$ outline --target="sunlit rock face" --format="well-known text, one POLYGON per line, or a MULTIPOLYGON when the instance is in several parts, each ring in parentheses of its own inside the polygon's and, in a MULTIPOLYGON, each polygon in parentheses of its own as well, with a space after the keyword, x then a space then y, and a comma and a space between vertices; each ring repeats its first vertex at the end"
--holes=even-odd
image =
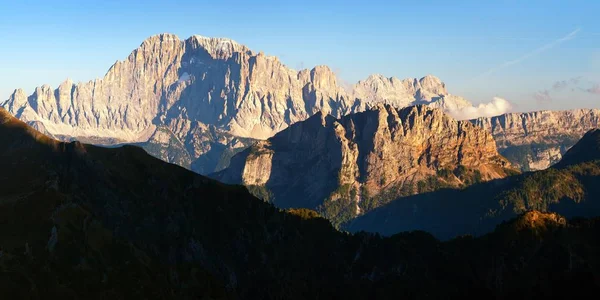
POLYGON ((475 124, 487 130, 491 133, 496 141, 499 152, 505 156, 515 165, 524 170, 536 170, 545 169, 559 161, 564 153, 571 147, 588 131, 600 127, 600 109, 577 109, 565 111, 543 111, 524 113, 511 113, 489 118, 480 118, 471 121, 475 124))
POLYGON ((370 201, 384 194, 391 200, 396 196, 418 193, 425 189, 434 190, 442 186, 455 187, 470 184, 464 180, 467 176, 454 176, 454 170, 476 170, 479 182, 505 177, 510 163, 498 154, 495 142, 490 133, 466 121, 457 121, 441 110, 422 105, 398 109, 388 105, 380 104, 369 110, 336 118, 330 115, 319 113, 304 121, 296 123, 267 140, 256 144, 234 156, 229 167, 213 176, 224 182, 263 187, 271 193, 271 201, 281 207, 302 207, 321 210, 324 215, 338 222, 339 218, 327 206, 337 201, 338 206, 351 207, 350 218, 384 203, 365 204, 360 201, 370 201))
POLYGON ((202 172, 211 172, 218 163, 214 160, 224 152, 235 152, 249 145, 256 139, 266 139, 296 122, 304 120, 318 112, 322 112, 338 117, 353 112, 363 111, 381 102, 400 107, 417 104, 430 104, 443 109, 454 109, 471 105, 467 100, 448 94, 445 84, 439 79, 431 75, 418 79, 400 79, 373 75, 353 86, 344 88, 330 68, 321 65, 309 70, 292 70, 280 62, 277 57, 254 52, 245 46, 228 39, 196 36, 183 40, 172 34, 163 34, 149 37, 123 61, 117 61, 101 79, 77 83, 67 80, 54 89, 47 85, 39 87, 29 96, 22 90, 16 90, 2 106, 22 120, 43 128, 46 133, 69 140, 74 138, 99 144, 150 143, 154 146, 146 148, 154 155, 202 172), (166 149, 177 149, 181 154, 165 154, 166 149), (200 147, 195 139, 200 136, 204 137, 200 147), (154 147, 159 140, 167 143, 154 147), (240 138, 238 142, 231 142, 235 138, 240 138))

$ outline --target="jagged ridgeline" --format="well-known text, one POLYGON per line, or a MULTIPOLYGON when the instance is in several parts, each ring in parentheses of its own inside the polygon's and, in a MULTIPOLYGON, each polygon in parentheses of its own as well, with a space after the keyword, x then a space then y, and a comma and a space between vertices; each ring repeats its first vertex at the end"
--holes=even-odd
MULTIPOLYGON (((441 109, 455 116, 460 116, 460 110, 473 105, 466 99, 450 94, 442 80, 430 75, 420 78, 401 79, 374 74, 350 86, 340 83, 330 68, 323 66, 298 71, 288 68, 278 58, 254 51, 230 39, 195 36, 182 40, 171 34, 162 34, 148 38, 124 60, 114 63, 103 78, 77 83, 67 80, 54 89, 47 85, 36 88, 31 95, 19 88, 1 105, 11 113, 47 135, 66 141, 75 140, 100 145, 137 144, 154 156, 206 175, 226 168, 231 156, 251 145, 254 141, 267 139, 296 122, 304 120, 321 110, 338 118, 349 113, 363 111, 379 103, 386 103, 398 108, 419 104, 424 104, 441 109)), ((599 110, 574 110, 559 112, 540 112, 506 115, 472 121, 493 133, 500 153, 524 171, 543 169, 551 165, 588 130, 600 126, 599 110)))
POLYGON ((349 88, 343 88, 332 71, 327 66, 318 66, 312 69, 296 71, 287 67, 276 58, 250 49, 229 39, 193 36, 183 41, 171 33, 149 37, 123 61, 116 62, 101 79, 77 83, 67 80, 56 89, 44 84, 29 95, 23 90, 16 90, 2 106, 12 114, 43 132, 64 140, 75 139, 96 144, 138 143, 153 155, 169 162, 176 163, 203 174, 208 174, 226 167, 229 157, 258 139, 266 139, 296 122, 304 120, 321 110, 338 117, 351 112, 363 111, 378 102, 391 103, 398 107, 423 103, 446 109, 455 109, 472 105, 463 98, 449 94, 444 83, 434 76, 426 76, 420 79, 411 78, 403 80, 373 75, 349 88))
POLYGON ((298 209, 285 212, 250 195, 244 187, 225 185, 150 156, 137 147, 102 148, 76 142, 66 143, 49 138, 0 110, 0 284, 3 296, 10 299, 302 299, 406 299, 475 297, 482 298, 580 297, 598 290, 600 236, 598 219, 567 221, 558 215, 530 212, 499 227, 497 231, 480 238, 463 237, 443 244, 425 232, 401 233, 388 238, 366 233, 352 235, 336 231, 329 223, 310 210, 298 209))
POLYGON ((600 127, 600 109, 576 109, 567 111, 543 111, 523 113, 511 113, 489 118, 481 118, 471 121, 475 124, 491 132, 496 141, 499 153, 506 157, 514 166, 519 168, 523 171, 532 171, 545 169, 561 160, 562 155, 571 147, 589 130, 600 127))
POLYGON ((370 110, 337 118, 319 112, 307 120, 296 123, 267 140, 257 143, 233 157, 230 167, 211 176, 225 182, 247 185, 255 195, 283 208, 300 207, 318 210, 338 227, 354 218, 401 196, 434 191, 441 188, 463 187, 476 183, 505 177, 518 172, 510 168, 509 162, 497 153, 495 141, 488 132, 466 121, 457 121, 440 110, 421 105, 398 109, 388 105, 380 104, 370 110))

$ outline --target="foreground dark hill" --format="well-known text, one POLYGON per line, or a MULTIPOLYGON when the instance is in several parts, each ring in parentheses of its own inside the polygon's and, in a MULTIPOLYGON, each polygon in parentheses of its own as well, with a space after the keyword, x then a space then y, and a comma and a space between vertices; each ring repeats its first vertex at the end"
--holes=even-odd
POLYGON ((551 168, 474 185, 464 189, 447 189, 398 199, 355 220, 348 228, 352 231, 364 230, 388 235, 407 230, 425 230, 442 239, 447 239, 463 234, 472 234, 479 235, 492 231, 497 224, 529 210, 556 212, 567 217, 591 217, 600 215, 600 137, 600 130, 591 130, 574 146, 566 153, 562 161, 551 168))
POLYGON ((477 239, 465 238, 442 244, 425 232, 402 233, 389 238, 364 233, 349 235, 335 231, 329 223, 309 210, 281 211, 253 197, 242 186, 227 186, 151 157, 139 148, 127 147, 108 149, 76 143, 61 143, 46 137, 0 110, 0 287, 2 295, 10 299, 140 299, 396 299, 400 298, 431 299, 473 296, 483 298, 529 298, 533 296, 576 297, 583 293, 597 291, 600 265, 596 254, 600 251, 600 220, 594 219, 570 223, 558 216, 532 212, 504 225, 495 233, 477 239))

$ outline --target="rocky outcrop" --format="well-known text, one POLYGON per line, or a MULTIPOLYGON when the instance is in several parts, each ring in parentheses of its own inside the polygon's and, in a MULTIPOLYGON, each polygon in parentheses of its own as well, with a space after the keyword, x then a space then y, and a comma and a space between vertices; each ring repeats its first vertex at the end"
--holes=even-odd
MULTIPOLYGON (((449 239, 461 235, 480 235, 490 231, 496 226, 518 215, 534 210, 557 213, 568 219, 597 216, 600 212, 600 189, 597 188, 600 183, 600 130, 594 129, 585 134, 583 138, 568 150, 560 162, 547 169, 525 173, 475 185, 462 189, 442 189, 437 191, 400 198, 365 214, 355 219, 346 229, 350 231, 362 231, 377 232, 384 235, 391 235, 404 231, 422 230, 429 232, 442 239, 449 239)), ((535 223, 536 214, 526 214, 533 217, 528 222, 519 226, 535 223)))
POLYGON ((381 204, 377 203, 384 194, 389 200, 402 194, 411 194, 444 186, 458 186, 472 183, 474 177, 483 181, 506 176, 509 163, 497 153, 495 142, 490 134, 466 121, 457 121, 440 110, 422 106, 414 106, 398 110, 388 105, 380 104, 371 110, 338 118, 320 112, 305 121, 297 123, 267 140, 256 144, 233 157, 229 168, 213 176, 225 182, 264 186, 273 194, 272 201, 279 207, 302 207, 320 210, 332 220, 344 221, 381 204))
POLYGON ((497 143, 499 152, 506 157, 515 165, 524 170, 537 170, 544 169, 559 161, 564 153, 571 147, 589 130, 600 126, 600 109, 579 109, 564 111, 542 111, 526 113, 511 113, 489 118, 481 118, 471 121, 476 125, 490 131, 497 143))
MULTIPOLYGON (((10 113, 27 122, 38 122, 47 133, 69 140, 73 138, 103 144, 156 142, 152 137, 161 134, 166 127, 182 142, 193 169, 199 172, 212 172, 218 163, 213 160, 215 149, 238 149, 227 144, 233 137, 248 139, 266 139, 296 122, 304 120, 320 111, 339 117, 348 113, 362 111, 380 102, 403 106, 421 103, 437 103, 441 108, 469 105, 468 101, 448 94, 444 83, 434 76, 403 80, 373 76, 358 83, 350 90, 342 88, 332 70, 325 66, 318 66, 310 70, 295 71, 287 67, 274 57, 252 51, 245 46, 228 39, 196 36, 183 40, 172 34, 163 34, 149 37, 123 61, 117 61, 101 79, 77 83, 67 80, 54 89, 47 85, 40 86, 29 96, 22 90, 16 90, 3 105, 10 113), (214 136, 208 148, 205 141, 194 141, 191 136, 203 135, 197 130, 211 127, 226 136, 214 136)), ((156 150, 153 154, 162 158, 179 156, 156 150)), ((171 147, 167 144, 159 146, 166 149, 171 147)), ((182 160, 167 160, 177 163, 182 160)))

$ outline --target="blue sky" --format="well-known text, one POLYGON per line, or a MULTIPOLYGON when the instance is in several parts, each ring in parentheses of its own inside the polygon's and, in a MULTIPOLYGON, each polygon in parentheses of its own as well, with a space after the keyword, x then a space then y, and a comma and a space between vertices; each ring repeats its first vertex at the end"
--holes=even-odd
POLYGON ((475 103, 490 101, 496 95, 514 103, 516 111, 586 107, 600 107, 600 88, 593 87, 600 82, 600 1, 395 1, 317 1, 309 0, 284 3, 277 1, 112 1, 1 1, 2 11, 0 18, 0 99, 6 99, 15 88, 20 87, 32 92, 34 87, 46 83, 55 87, 68 77, 76 81, 85 81, 102 76, 116 60, 122 60, 148 36, 165 32, 175 33, 182 39, 194 34, 231 38, 255 50, 278 56, 286 64, 295 69, 312 67, 321 64, 329 65, 344 81, 352 83, 373 73, 402 78, 433 74, 445 81, 450 92, 465 97, 475 103))

